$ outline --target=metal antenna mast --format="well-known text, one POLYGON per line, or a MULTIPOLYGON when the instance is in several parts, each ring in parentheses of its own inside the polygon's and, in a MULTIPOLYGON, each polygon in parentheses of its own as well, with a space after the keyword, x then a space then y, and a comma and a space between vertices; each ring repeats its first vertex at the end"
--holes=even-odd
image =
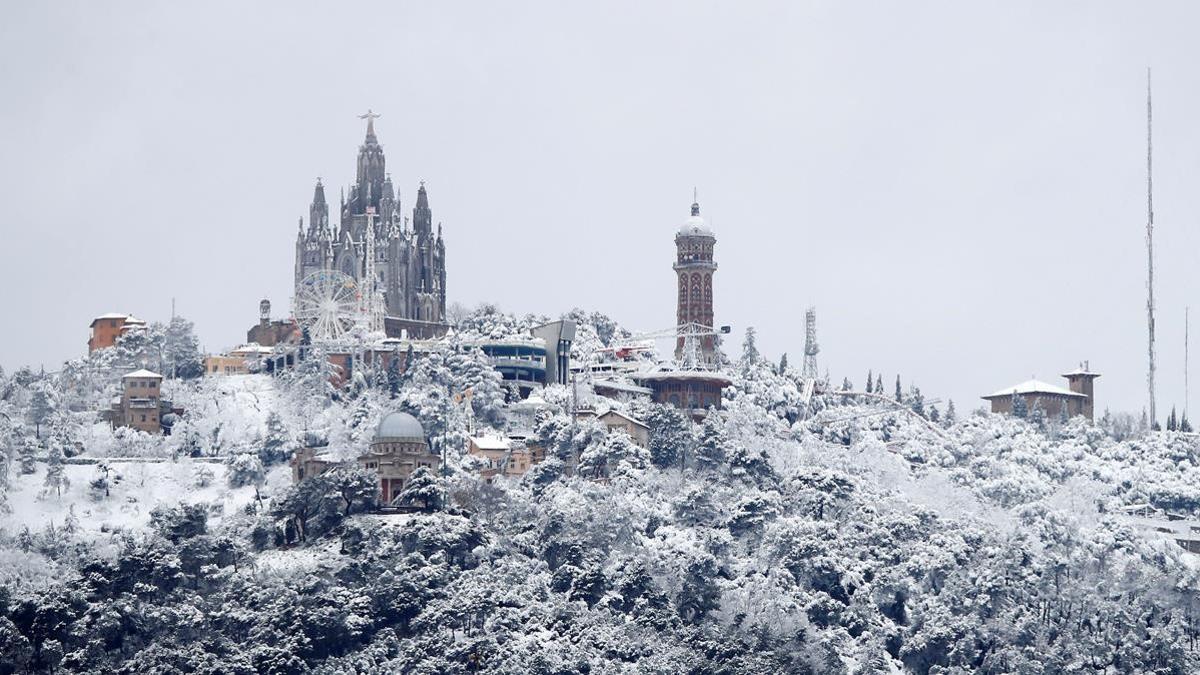
POLYGON ((366 259, 364 283, 360 286, 362 295, 361 310, 367 320, 369 330, 375 332, 384 330, 384 312, 379 292, 376 268, 375 223, 375 207, 367 207, 367 225, 365 233, 365 255, 366 259))
POLYGON ((1189 349, 1189 315, 1190 307, 1185 306, 1185 316, 1184 369, 1184 376, 1185 398, 1182 417, 1186 419, 1189 405, 1189 384, 1188 371, 1189 349))
POLYGON ((1156 423, 1155 376, 1155 322, 1153 252, 1153 209, 1152 186, 1152 110, 1151 87, 1151 70, 1147 68, 1147 215, 1146 235, 1148 262, 1148 298, 1147 302, 1148 336, 1148 351, 1149 363, 1147 380, 1149 397, 1149 421, 1152 429, 1156 423))
POLYGON ((806 309, 806 338, 802 371, 802 378, 815 380, 819 377, 818 372, 816 357, 819 352, 819 348, 816 338, 816 315, 814 306, 806 309))

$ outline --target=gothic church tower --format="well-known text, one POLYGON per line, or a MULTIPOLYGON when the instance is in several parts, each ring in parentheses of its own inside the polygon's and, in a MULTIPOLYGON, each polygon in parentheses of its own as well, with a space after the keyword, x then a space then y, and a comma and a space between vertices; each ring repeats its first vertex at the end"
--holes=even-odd
POLYGON ((366 136, 358 152, 355 183, 350 186, 348 199, 343 192, 339 211, 340 221, 336 228, 331 224, 323 184, 317 179, 307 229, 301 220, 296 246, 295 284, 297 288, 308 274, 322 270, 337 270, 362 283, 368 267, 366 258, 369 247, 374 249, 376 282, 383 289, 385 313, 389 317, 438 324, 445 322, 445 249, 439 224, 435 235, 426 187, 421 183, 413 212, 413 230, 409 229, 386 167, 385 155, 376 135, 373 121, 380 116, 369 111, 363 118, 367 120, 366 136))

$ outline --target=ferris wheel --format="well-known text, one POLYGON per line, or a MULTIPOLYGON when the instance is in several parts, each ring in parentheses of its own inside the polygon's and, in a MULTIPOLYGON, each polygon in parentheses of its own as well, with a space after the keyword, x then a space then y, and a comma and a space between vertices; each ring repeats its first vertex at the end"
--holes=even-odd
POLYGON ((344 336, 354 324, 359 314, 360 301, 358 285, 352 277, 336 270, 319 270, 308 275, 301 281, 294 299, 294 314, 298 323, 307 330, 311 339, 325 341, 336 340, 344 336))

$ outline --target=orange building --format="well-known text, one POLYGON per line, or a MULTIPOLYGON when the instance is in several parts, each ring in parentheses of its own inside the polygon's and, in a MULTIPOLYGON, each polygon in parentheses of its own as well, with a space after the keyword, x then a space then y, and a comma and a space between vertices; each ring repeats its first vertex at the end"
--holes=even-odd
POLYGON ((144 327, 147 323, 130 315, 116 313, 108 313, 95 318, 90 325, 91 335, 88 341, 88 348, 89 354, 95 350, 114 346, 118 338, 131 329, 144 327))

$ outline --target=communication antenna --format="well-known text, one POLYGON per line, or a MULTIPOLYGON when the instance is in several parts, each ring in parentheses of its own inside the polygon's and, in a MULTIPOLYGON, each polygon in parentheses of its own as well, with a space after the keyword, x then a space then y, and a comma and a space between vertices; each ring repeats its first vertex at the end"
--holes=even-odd
POLYGON ((1151 86, 1151 70, 1147 67, 1147 216, 1146 237, 1148 261, 1148 292, 1147 309, 1148 331, 1148 372, 1147 379, 1149 399, 1149 422, 1152 429, 1156 423, 1155 370, 1155 322, 1153 252, 1153 209, 1152 186, 1152 109, 1151 86))
POLYGON ((804 352, 804 358, 802 370, 802 377, 806 379, 815 380, 818 378, 818 372, 816 356, 819 352, 819 347, 816 338, 816 318, 815 307, 809 307, 806 311, 806 338, 804 352))
POLYGON ((374 207, 367 207, 366 211, 367 219, 367 226, 364 234, 365 240, 365 255, 366 259, 365 278, 361 291, 361 312, 367 320, 368 330, 375 332, 384 331, 384 310, 376 270, 375 225, 375 216, 376 212, 374 207))
POLYGON ((1189 405, 1189 386, 1188 371, 1189 349, 1189 315, 1190 307, 1185 306, 1185 330, 1184 353, 1184 376, 1185 398, 1183 410, 1183 417, 1186 419, 1189 405))

